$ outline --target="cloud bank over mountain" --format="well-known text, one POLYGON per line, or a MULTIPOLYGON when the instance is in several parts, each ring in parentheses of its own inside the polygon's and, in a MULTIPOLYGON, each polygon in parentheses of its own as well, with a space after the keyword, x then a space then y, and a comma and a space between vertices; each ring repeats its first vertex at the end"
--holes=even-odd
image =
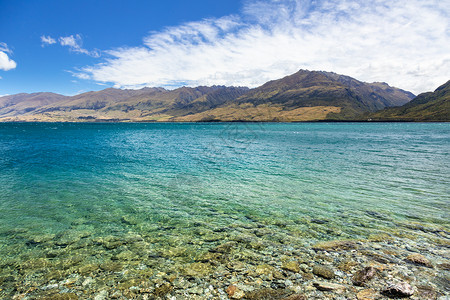
POLYGON ((382 81, 416 93, 431 90, 447 80, 450 73, 450 2, 434 0, 427 1, 417 0, 404 1, 380 0, 373 1, 343 0, 313 1, 295 0, 271 0, 267 1, 247 1, 239 15, 226 16, 216 19, 206 19, 168 28, 159 32, 152 32, 143 39, 143 44, 136 47, 125 47, 105 51, 106 56, 101 63, 82 68, 75 76, 105 83, 113 83, 116 88, 137 88, 145 86, 159 86, 168 87, 208 85, 241 85, 255 87, 272 78, 282 77, 301 68, 331 71, 348 74, 366 81, 382 81))

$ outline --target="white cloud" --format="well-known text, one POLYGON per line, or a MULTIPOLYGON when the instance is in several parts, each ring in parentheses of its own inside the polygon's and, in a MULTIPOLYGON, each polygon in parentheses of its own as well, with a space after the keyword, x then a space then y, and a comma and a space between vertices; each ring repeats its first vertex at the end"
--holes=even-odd
POLYGON ((65 37, 61 37, 60 36, 59 41, 62 46, 68 46, 72 48, 80 49, 81 48, 80 43, 81 45, 81 36, 77 34, 78 35, 73 36, 73 35, 65 37))
MULTIPOLYGON (((217 19, 209 19, 188 23, 159 32, 153 32, 145 38, 143 46, 114 49, 106 52, 111 56, 98 65, 84 67, 76 76, 83 79, 89 78, 98 82, 111 82, 117 87, 133 88, 145 86, 157 86, 174 87, 182 85, 244 85, 252 87, 292 73, 299 69, 324 70, 349 75, 364 81, 384 81, 390 84, 416 93, 432 90, 449 79, 450 69, 450 2, 437 0, 410 0, 406 2, 399 0, 324 0, 320 1, 294 0, 247 1, 240 16, 227 16, 217 19)), ((64 42, 77 52, 77 36, 64 42)))
POLYGON ((0 70, 9 71, 7 70, 15 69, 17 65, 15 61, 11 59, 10 58, 8 54, 12 54, 12 52, 9 48, 6 43, 0 42, 0 70))
POLYGON ((56 40, 53 38, 52 37, 43 35, 42 37, 41 35, 41 38, 42 46, 54 44, 56 43, 56 40))
POLYGON ((94 57, 100 57, 100 53, 98 50, 94 50, 90 51, 82 47, 82 39, 81 35, 77 34, 76 35, 72 35, 64 37, 59 37, 59 39, 58 40, 61 46, 65 46, 69 47, 71 51, 88 55, 94 57))
POLYGON ((100 57, 100 51, 96 49, 90 51, 82 47, 83 42, 80 34, 75 34, 77 35, 63 36, 59 37, 57 40, 49 36, 44 36, 46 35, 41 36, 41 38, 42 46, 47 45, 55 44, 58 43, 62 46, 64 46, 69 47, 70 51, 77 53, 85 54, 96 58, 100 57))

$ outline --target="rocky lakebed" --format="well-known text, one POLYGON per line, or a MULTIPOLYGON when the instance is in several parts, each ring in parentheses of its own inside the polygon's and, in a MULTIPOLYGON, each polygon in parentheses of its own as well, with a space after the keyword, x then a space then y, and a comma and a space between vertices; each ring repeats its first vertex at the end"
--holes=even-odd
MULTIPOLYGON (((412 223, 384 232, 373 234, 363 239, 311 240, 307 242, 289 228, 291 224, 280 222, 269 224, 261 222, 236 223, 226 227, 212 227, 207 224, 194 224, 193 236, 181 234, 176 228, 162 224, 145 229, 125 218, 130 230, 126 233, 108 234, 94 234, 88 231, 67 230, 57 234, 34 234, 19 228, 7 233, 10 243, 1 245, 3 255, 0 261, 0 299, 7 299, 254 299, 282 299, 289 300, 312 299, 396 299, 400 298, 417 299, 450 299, 450 234, 444 227, 423 225, 412 223)), ((318 224, 325 228, 320 220, 312 220, 311 224, 318 224)))

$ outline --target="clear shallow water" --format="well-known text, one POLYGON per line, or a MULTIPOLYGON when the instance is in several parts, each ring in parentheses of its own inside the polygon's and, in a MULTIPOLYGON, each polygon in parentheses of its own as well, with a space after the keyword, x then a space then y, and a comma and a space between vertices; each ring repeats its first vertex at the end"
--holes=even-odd
POLYGON ((284 124, 216 123, 192 124, 17 124, 0 124, 0 261, 27 261, 45 256, 49 249, 64 251, 61 258, 70 258, 76 253, 82 253, 86 262, 103 261, 118 253, 118 248, 101 248, 101 240, 139 235, 143 238, 149 259, 160 257, 188 262, 201 252, 238 237, 245 238, 247 233, 238 228, 261 230, 256 236, 258 243, 273 242, 297 245, 306 245, 321 240, 365 238, 372 234, 397 231, 419 226, 427 231, 440 230, 449 231, 450 143, 450 123, 318 123, 284 124))

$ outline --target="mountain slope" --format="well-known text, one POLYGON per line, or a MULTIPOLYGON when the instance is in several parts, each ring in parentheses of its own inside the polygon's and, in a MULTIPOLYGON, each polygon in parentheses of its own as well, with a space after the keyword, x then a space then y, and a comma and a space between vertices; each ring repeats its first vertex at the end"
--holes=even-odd
POLYGON ((350 77, 328 72, 300 70, 296 73, 277 80, 270 81, 259 87, 252 89, 237 87, 214 86, 184 87, 173 90, 168 90, 161 88, 145 88, 138 90, 124 90, 109 88, 101 91, 85 93, 71 97, 47 93, 48 100, 40 102, 26 97, 20 101, 22 93, 14 96, 17 104, 9 105, 8 110, 0 111, 0 121, 166 121, 287 121, 344 120, 353 118, 367 112, 373 112, 386 107, 399 106, 411 100, 414 95, 383 83, 365 83, 350 77), (20 103, 29 107, 14 106, 20 103))
POLYGON ((235 120, 252 121, 307 121, 328 119, 336 120, 353 118, 365 112, 373 112, 386 107, 398 106, 406 103, 413 98, 413 94, 390 86, 384 83, 365 83, 350 77, 327 72, 301 70, 296 73, 278 80, 270 81, 259 87, 251 90, 244 95, 215 109, 192 115, 176 118, 177 121, 195 121, 208 120, 231 121, 235 120))
POLYGON ((450 121, 450 79, 448 82, 439 87, 433 92, 424 93, 419 95, 410 102, 400 107, 390 108, 368 115, 365 117, 375 120, 380 120, 417 121, 450 121))

